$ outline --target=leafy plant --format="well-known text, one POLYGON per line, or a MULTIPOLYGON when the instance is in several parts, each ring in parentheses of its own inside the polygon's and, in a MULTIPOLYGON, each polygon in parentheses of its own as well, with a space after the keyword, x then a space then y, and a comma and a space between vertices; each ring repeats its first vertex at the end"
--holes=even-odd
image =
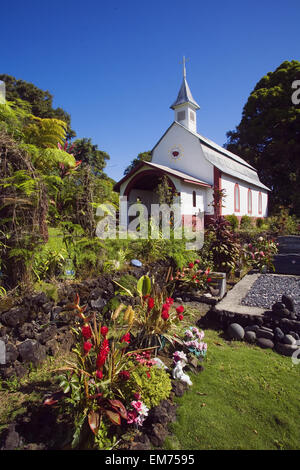
POLYGON ((240 250, 238 241, 237 236, 230 231, 229 226, 230 228, 229 222, 220 217, 215 220, 214 224, 209 227, 210 231, 214 232, 214 238, 210 246, 212 254, 214 266, 214 270, 228 273, 234 270, 237 263, 238 263, 240 255, 240 250))

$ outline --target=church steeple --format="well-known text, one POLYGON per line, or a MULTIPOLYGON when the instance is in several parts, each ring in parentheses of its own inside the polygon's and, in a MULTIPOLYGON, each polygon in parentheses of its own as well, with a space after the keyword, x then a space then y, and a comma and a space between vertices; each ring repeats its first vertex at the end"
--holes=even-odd
POLYGON ((177 121, 189 129, 195 132, 197 131, 196 120, 196 111, 201 108, 194 99, 193 97, 186 79, 186 64, 185 57, 183 57, 183 81, 176 100, 176 101, 169 107, 174 110, 175 116, 175 121, 177 121))

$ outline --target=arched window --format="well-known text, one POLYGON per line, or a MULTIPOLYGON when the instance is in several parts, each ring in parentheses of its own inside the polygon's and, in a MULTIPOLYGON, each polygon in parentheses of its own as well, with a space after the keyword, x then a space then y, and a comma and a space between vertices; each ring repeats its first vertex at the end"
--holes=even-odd
POLYGON ((258 213, 261 214, 262 214, 262 194, 263 193, 259 192, 258 197, 258 213))
POLYGON ((196 191, 193 191, 192 195, 193 199, 193 207, 196 207, 196 191))
POLYGON ((234 189, 234 211, 236 212, 240 212, 240 191, 239 186, 236 182, 234 189))
POLYGON ((248 213, 251 214, 252 214, 252 192, 250 188, 248 190, 248 213))

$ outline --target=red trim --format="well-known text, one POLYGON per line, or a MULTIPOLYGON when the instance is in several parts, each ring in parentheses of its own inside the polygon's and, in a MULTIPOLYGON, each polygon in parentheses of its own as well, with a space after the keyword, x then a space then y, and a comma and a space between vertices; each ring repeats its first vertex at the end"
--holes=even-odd
MULTIPOLYGON (((144 170, 136 174, 130 181, 126 187, 124 191, 124 196, 128 196, 131 190, 134 186, 137 181, 142 177, 146 175, 147 176, 154 175, 158 177, 160 177, 166 173, 157 169, 158 170, 150 169, 148 170, 144 170)), ((177 192, 174 184, 168 176, 167 177, 170 184, 170 185, 174 191, 175 192, 177 192)))
MULTIPOLYGON (((221 177, 222 173, 221 172, 218 168, 214 166, 214 188, 220 191, 221 191, 222 187, 222 182, 221 177)), ((222 207, 219 207, 219 209, 215 208, 215 217, 221 216, 222 214, 222 207)))
POLYGON ((258 213, 261 214, 262 214, 262 194, 260 191, 258 194, 258 213))
POLYGON ((252 196, 252 192, 250 188, 248 188, 247 200, 247 204, 248 214, 252 214, 253 204, 252 196), (251 209, 250 206, 249 201, 251 200, 251 209), (249 200, 249 195, 252 198, 250 199, 249 200))
POLYGON ((238 183, 236 183, 234 187, 234 211, 236 212, 240 212, 240 189, 238 183), (236 193, 236 188, 239 191, 237 192, 236 193), (236 195, 238 196, 236 199, 236 195))
POLYGON ((120 185, 124 182, 129 178, 136 172, 144 165, 148 166, 152 169, 156 171, 160 171, 174 177, 184 181, 191 184, 198 185, 205 187, 211 187, 211 185, 207 183, 203 182, 197 182, 184 177, 173 173, 170 171, 160 169, 151 165, 151 162, 146 162, 140 161, 136 167, 135 167, 126 175, 118 182, 114 185, 113 190, 117 192, 120 190, 120 185))
MULTIPOLYGON (((202 186, 207 187, 211 187, 211 185, 206 183, 202 183, 187 179, 183 179, 183 181, 188 183, 202 186)), ((176 177, 181 178, 178 176, 174 175, 172 176, 176 177)))

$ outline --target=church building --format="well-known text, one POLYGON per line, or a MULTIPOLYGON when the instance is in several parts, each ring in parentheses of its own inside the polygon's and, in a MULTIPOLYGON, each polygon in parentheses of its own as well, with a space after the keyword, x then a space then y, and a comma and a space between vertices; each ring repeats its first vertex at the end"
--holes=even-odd
MULTIPOLYGON (((127 201, 128 207, 139 200, 146 205, 149 213, 151 205, 159 202, 156 189, 163 176, 167 177, 169 185, 173 190, 175 195, 174 202, 179 202, 182 216, 185 224, 191 224, 201 213, 202 223, 206 225, 216 215, 213 203, 213 189, 224 190, 225 198, 223 202, 223 207, 219 209, 219 215, 235 214, 239 219, 244 215, 254 218, 263 218, 267 216, 268 196, 269 189, 261 183, 254 167, 238 156, 230 152, 197 132, 197 112, 200 108, 193 97, 186 79, 185 59, 183 69, 183 81, 176 100, 170 107, 174 112, 174 121, 152 149, 152 157, 151 162, 141 162, 129 173, 116 184, 114 189, 119 192, 123 201, 127 201)), ((127 220, 120 220, 121 224, 127 224, 127 220)))

